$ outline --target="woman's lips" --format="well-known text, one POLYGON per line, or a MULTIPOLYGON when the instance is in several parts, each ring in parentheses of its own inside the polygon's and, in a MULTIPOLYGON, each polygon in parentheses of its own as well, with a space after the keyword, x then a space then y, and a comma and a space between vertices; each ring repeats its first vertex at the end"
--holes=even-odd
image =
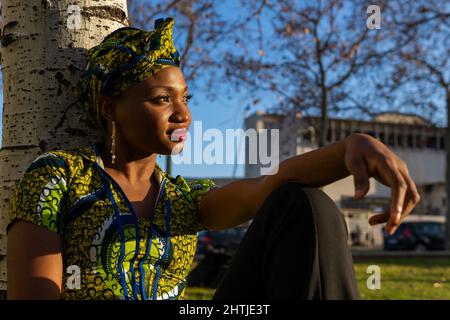
POLYGON ((179 141, 177 142, 185 141, 187 138, 187 129, 175 129, 170 135, 171 142, 172 141, 179 141))

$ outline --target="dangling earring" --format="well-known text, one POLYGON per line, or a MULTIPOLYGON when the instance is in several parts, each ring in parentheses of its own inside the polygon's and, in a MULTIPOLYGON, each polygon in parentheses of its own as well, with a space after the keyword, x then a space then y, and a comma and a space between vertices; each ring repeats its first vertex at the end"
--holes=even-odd
POLYGON ((111 152, 111 163, 114 164, 115 162, 116 155, 115 154, 115 145, 116 131, 116 127, 114 119, 112 122, 112 127, 111 144, 111 149, 110 154, 111 152))

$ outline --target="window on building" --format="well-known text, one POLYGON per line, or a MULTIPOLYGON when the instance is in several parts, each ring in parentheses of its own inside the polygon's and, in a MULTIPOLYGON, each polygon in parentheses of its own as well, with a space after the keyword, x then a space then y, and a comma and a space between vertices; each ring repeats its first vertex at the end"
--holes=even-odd
POLYGON ((420 135, 416 135, 416 146, 419 148, 423 148, 424 146, 424 140, 422 136, 420 135))
POLYGON ((388 145, 393 146, 395 146, 395 134, 392 133, 388 135, 388 145))
POLYGON ((340 140, 341 136, 341 130, 338 126, 335 131, 335 138, 336 142, 338 140, 340 140))
POLYGON ((427 136, 426 143, 426 147, 429 148, 437 148, 437 140, 435 136, 429 136, 428 138, 427 136))
POLYGON ((407 136, 407 147, 408 147, 412 148, 413 146, 413 135, 409 134, 407 136))
POLYGON ((401 147, 404 147, 404 135, 402 134, 398 134, 397 137, 397 145, 401 147))

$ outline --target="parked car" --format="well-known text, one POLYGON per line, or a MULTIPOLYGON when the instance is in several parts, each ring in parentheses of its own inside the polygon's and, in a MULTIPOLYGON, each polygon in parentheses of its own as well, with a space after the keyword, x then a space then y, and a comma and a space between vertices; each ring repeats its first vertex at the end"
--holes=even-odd
POLYGON ((188 286, 199 286, 216 288, 222 279, 228 269, 232 258, 236 252, 247 230, 244 226, 220 231, 201 231, 198 235, 198 242, 195 260, 195 266, 188 276, 188 286))
POLYGON ((210 231, 204 230, 199 233, 198 236, 197 254, 203 254, 208 251, 221 252, 226 253, 230 255, 234 255, 240 244, 240 243, 246 232, 246 228, 242 227, 233 228, 219 231, 210 231))
POLYGON ((444 223, 437 222, 415 221, 413 222, 404 222, 401 224, 393 235, 388 235, 384 228, 383 230, 384 246, 384 250, 413 250, 417 251, 436 250, 444 250, 445 242, 445 228, 444 223))

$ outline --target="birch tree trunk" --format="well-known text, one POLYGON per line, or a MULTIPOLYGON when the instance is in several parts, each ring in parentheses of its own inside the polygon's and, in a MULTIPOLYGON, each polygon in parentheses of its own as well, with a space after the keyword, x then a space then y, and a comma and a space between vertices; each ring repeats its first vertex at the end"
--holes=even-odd
POLYGON ((2 0, 1 61, 3 76, 3 122, 2 145, 0 152, 0 290, 6 290, 6 233, 8 201, 13 188, 33 159, 45 151, 69 148, 90 143, 102 137, 102 132, 91 127, 86 114, 77 102, 72 90, 86 64, 86 50, 98 44, 108 33, 129 24, 126 0, 2 0))

